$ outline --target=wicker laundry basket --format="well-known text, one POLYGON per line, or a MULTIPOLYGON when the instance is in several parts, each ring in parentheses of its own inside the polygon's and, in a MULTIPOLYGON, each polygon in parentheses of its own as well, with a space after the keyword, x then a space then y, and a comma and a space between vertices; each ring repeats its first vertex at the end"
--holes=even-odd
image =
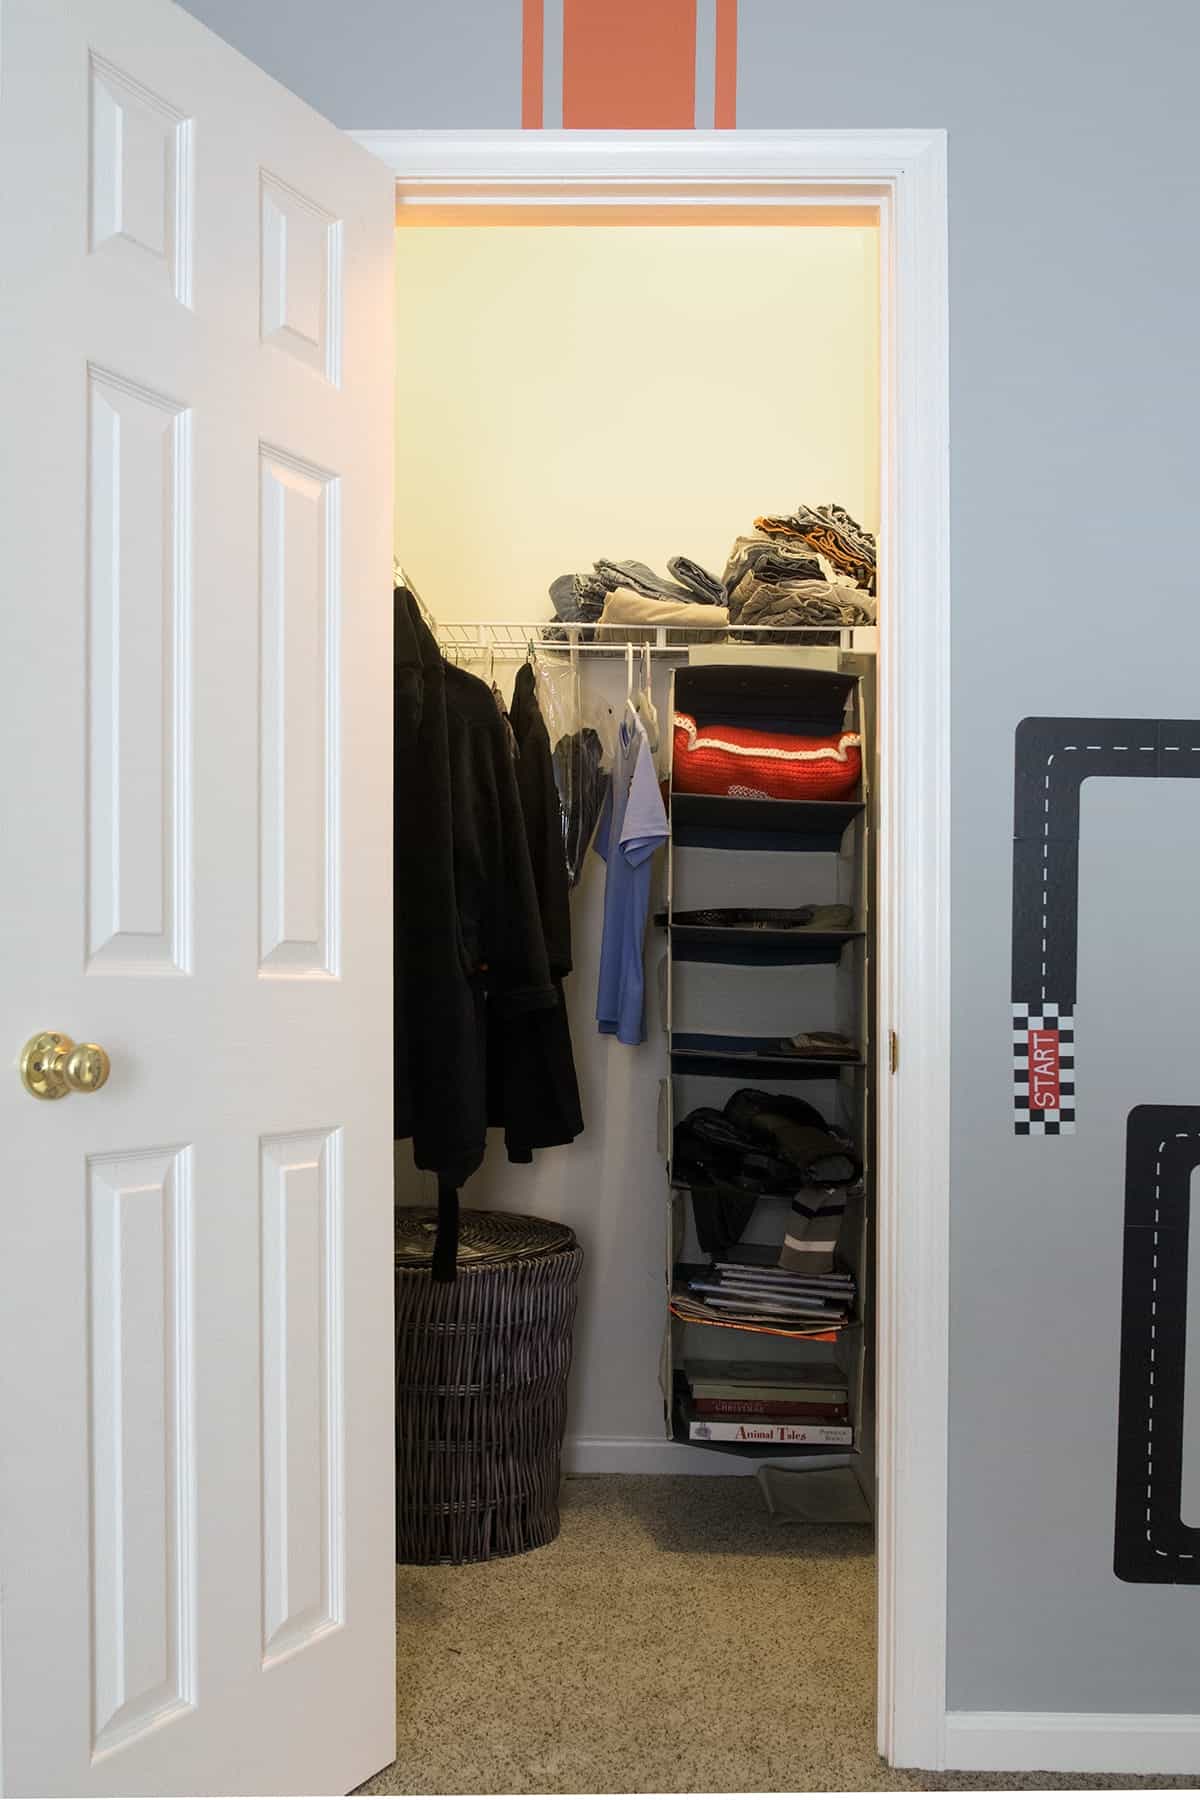
POLYGON ((562 1444, 581 1251, 568 1227, 528 1216, 463 1210, 456 1281, 433 1282, 430 1271, 437 1216, 431 1209, 397 1209, 395 1269, 397 1562, 418 1564, 475 1562, 534 1549, 558 1536, 562 1444))

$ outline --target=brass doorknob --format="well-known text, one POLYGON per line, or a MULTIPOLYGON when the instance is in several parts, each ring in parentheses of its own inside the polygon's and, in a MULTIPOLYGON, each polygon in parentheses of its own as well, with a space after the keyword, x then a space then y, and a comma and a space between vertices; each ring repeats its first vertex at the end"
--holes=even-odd
POLYGON ((104 1086, 110 1072, 110 1058, 102 1047, 93 1043, 74 1044, 70 1038, 55 1032, 41 1032, 30 1038, 23 1048, 19 1063, 21 1079, 28 1092, 38 1099, 53 1100, 64 1097, 70 1092, 91 1093, 104 1086))

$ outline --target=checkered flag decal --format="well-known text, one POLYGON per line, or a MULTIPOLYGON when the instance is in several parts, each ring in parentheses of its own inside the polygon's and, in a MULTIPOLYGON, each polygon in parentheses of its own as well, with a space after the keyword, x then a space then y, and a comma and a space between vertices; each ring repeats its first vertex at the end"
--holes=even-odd
POLYGON ((1043 1002, 1038 1010, 1015 1002, 1013 1009, 1013 1074, 1014 1128, 1016 1135, 1072 1135, 1075 1131, 1074 1019, 1071 1013, 1061 1011, 1056 1003, 1043 1002), (1036 1042, 1036 1034, 1044 1034, 1045 1071, 1035 1080, 1031 1065, 1031 1041, 1036 1042), (1045 1094, 1050 1087, 1058 1104, 1033 1106, 1035 1085, 1045 1094))

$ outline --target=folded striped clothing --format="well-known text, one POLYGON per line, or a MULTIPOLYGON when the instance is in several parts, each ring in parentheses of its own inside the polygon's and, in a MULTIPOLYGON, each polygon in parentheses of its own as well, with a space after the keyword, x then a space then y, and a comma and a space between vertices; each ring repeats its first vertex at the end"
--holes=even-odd
POLYGON ((846 1209, 846 1190, 813 1190, 793 1196, 779 1258, 778 1268, 814 1276, 827 1273, 834 1269, 840 1233, 846 1209))

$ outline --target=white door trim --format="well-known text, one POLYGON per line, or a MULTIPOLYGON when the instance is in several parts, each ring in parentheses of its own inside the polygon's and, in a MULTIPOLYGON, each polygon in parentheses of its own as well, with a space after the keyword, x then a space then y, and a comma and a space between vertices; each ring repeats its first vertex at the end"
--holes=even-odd
POLYGON ((883 369, 882 545, 885 591, 902 629, 882 632, 880 688, 882 914, 887 927, 879 945, 880 1045, 894 1029, 901 1047, 899 1071, 889 1074, 885 1047, 877 1070, 879 1113, 878 1198, 879 1746, 892 1765, 937 1768, 944 1762, 945 1719, 949 1112, 949 694, 948 331, 946 142, 943 131, 739 131, 585 133, 576 131, 358 132, 352 135, 397 172, 398 200, 458 206, 670 201, 689 205, 877 203, 883 226, 883 369))

